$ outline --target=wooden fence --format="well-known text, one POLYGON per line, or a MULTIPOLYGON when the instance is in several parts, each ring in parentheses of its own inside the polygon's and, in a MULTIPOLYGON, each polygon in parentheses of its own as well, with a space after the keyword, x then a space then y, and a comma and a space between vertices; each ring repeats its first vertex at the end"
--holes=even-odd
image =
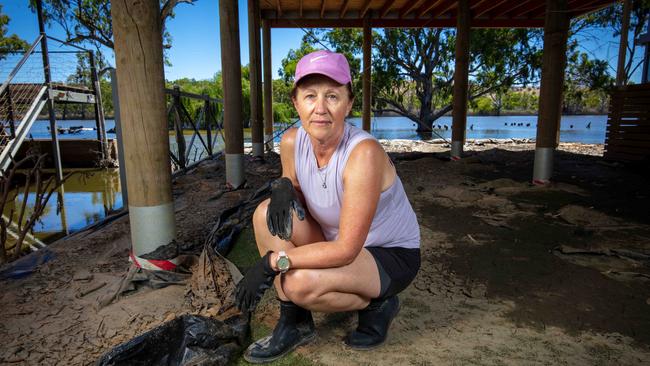
POLYGON ((640 84, 638 85, 630 85, 616 89, 612 92, 610 100, 610 109, 608 117, 604 157, 609 160, 624 161, 650 161, 650 84, 640 84))

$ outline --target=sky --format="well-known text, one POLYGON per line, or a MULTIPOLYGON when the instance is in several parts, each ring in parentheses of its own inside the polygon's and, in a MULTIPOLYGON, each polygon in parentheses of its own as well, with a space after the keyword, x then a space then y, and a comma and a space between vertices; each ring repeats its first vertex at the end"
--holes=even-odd
MULTIPOLYGON (((167 29, 172 37, 172 47, 167 53, 172 66, 165 67, 165 79, 174 80, 181 78, 208 79, 214 76, 221 68, 218 0, 198 0, 192 5, 180 3, 175 9, 175 18, 167 21, 167 29)), ((36 15, 28 9, 29 0, 0 0, 3 6, 3 13, 8 14, 11 20, 8 26, 8 34, 14 33, 31 43, 38 36, 38 24, 36 15)), ((596 58, 608 60, 611 66, 611 74, 615 75, 618 51, 618 38, 605 31, 593 31, 589 37, 581 40, 581 49, 596 58)), ((300 29, 271 29, 272 69, 274 79, 279 77, 278 72, 281 66, 281 61, 291 49, 298 49, 304 32, 300 29)), ((239 6, 240 39, 241 61, 243 65, 248 64, 249 57, 248 46, 248 21, 247 0, 238 0, 239 6)), ((55 26, 46 30, 47 34, 59 38, 64 38, 64 31, 55 26)), ((643 54, 642 50, 637 50, 638 55, 643 54)), ((638 71, 636 78, 640 78, 638 71)))

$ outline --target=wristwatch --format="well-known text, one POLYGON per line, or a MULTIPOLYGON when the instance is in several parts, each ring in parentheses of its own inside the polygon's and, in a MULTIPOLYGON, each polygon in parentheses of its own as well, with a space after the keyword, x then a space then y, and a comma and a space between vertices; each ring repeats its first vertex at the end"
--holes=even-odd
POLYGON ((281 273, 286 273, 290 268, 291 263, 290 260, 285 251, 278 251, 278 256, 276 260, 276 265, 280 272, 281 273))

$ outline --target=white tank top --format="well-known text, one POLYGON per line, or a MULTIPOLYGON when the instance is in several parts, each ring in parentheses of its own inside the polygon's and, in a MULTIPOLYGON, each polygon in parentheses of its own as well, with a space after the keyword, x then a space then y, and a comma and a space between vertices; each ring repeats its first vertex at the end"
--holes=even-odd
MULTIPOLYGON (((297 179, 305 198, 307 207, 311 215, 320 225, 326 240, 331 241, 338 239, 340 214, 343 198, 343 174, 349 156, 358 143, 366 139, 375 139, 372 135, 356 127, 346 123, 345 128, 341 141, 326 166, 319 168, 316 159, 311 141, 305 130, 301 126, 297 132, 295 146, 295 167, 297 179)), ((375 214, 367 237, 364 246, 418 248, 420 244, 420 233, 416 216, 408 200, 400 179, 397 175, 394 182, 387 190, 381 193, 375 214)))

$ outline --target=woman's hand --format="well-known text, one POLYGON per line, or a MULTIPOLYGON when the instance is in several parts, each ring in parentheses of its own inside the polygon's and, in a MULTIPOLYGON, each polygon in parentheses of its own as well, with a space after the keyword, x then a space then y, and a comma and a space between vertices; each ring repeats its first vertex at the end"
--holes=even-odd
POLYGON ((271 257, 273 252, 269 251, 254 265, 249 269, 237 285, 235 292, 235 298, 237 307, 243 312, 252 312, 267 289, 271 287, 274 279, 278 273, 271 267, 271 257))
POLYGON ((299 220, 304 220, 305 212, 297 196, 297 194, 290 179, 286 177, 282 177, 271 183, 271 197, 269 205, 267 209, 266 217, 269 230, 272 235, 276 235, 283 240, 290 240, 292 233, 292 210, 295 211, 299 220))

